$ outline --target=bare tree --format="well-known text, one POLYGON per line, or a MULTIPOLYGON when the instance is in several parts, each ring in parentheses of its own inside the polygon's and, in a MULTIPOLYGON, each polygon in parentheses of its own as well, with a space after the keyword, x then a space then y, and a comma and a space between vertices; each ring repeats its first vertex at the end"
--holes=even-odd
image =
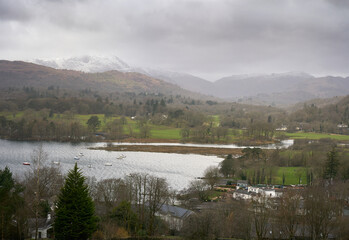
POLYGON ((154 231, 155 215, 161 208, 169 199, 169 193, 168 189, 169 189, 168 185, 165 179, 152 176, 151 175, 148 179, 148 188, 147 186, 148 197, 147 202, 148 200, 149 216, 149 228, 148 233, 150 236, 154 235, 154 231))
POLYGON ((233 222, 233 224, 231 224, 232 236, 239 239, 251 239, 252 216, 253 216, 252 212, 250 211, 249 210, 250 205, 248 202, 242 201, 235 201, 231 203, 231 204, 233 208, 233 212, 231 217, 233 222))
POLYGON ((204 180, 213 190, 214 185, 218 182, 220 173, 219 172, 219 168, 214 166, 210 166, 205 170, 204 175, 204 180))
POLYGON ((145 223, 147 223, 147 230, 148 234, 153 235, 155 230, 155 214, 169 198, 168 185, 165 179, 145 174, 136 173, 128 175, 125 180, 125 185, 127 189, 128 194, 127 194, 130 201, 136 204, 138 216, 139 216, 139 229, 143 228, 145 223))
POLYGON ((329 187, 325 187, 320 184, 315 184, 307 189, 307 191, 304 191, 304 214, 307 225, 310 235, 311 239, 327 239, 330 232, 334 230, 338 225, 339 216, 342 214, 343 206, 340 199, 336 198, 333 193, 329 187))
POLYGON ((41 144, 37 149, 34 149, 32 156, 31 156, 34 167, 33 171, 36 180, 35 195, 34 207, 35 215, 35 240, 38 238, 38 222, 39 214, 40 186, 40 169, 45 163, 47 161, 48 155, 47 153, 43 151, 43 148, 41 144))
POLYGON ((43 203, 54 202, 55 198, 63 184, 63 177, 60 170, 59 166, 53 164, 49 165, 47 164, 48 156, 47 152, 44 151, 41 144, 37 149, 34 149, 31 156, 32 162, 32 166, 31 171, 27 172, 25 177, 24 184, 22 184, 26 186, 25 191, 25 198, 29 208, 34 214, 35 218, 35 239, 39 238, 38 237, 38 221, 42 214, 41 211, 43 203))
POLYGON ((125 199, 124 193, 125 191, 125 185, 123 180, 121 179, 105 179, 100 181, 99 181, 96 186, 96 197, 95 201, 99 203, 103 203, 104 207, 105 205, 104 210, 105 214, 107 214, 119 203, 123 200, 125 199))
POLYGON ((187 194, 192 195, 199 198, 202 201, 207 201, 209 198, 209 187, 206 182, 205 182, 201 180, 194 180, 190 182, 189 187, 186 192, 187 194))
POLYGON ((188 218, 186 220, 183 226, 181 233, 185 239, 190 239, 194 240, 198 239, 203 240, 210 240, 217 239, 220 235, 220 217, 215 211, 211 210, 206 210, 197 214, 193 214, 188 218))
POLYGON ((272 210, 273 206, 271 199, 263 194, 258 197, 252 200, 252 206, 253 212, 252 219, 256 234, 258 240, 259 239, 265 239, 269 227, 272 214, 272 210))
POLYGON ((286 236, 290 239, 294 239, 299 221, 300 221, 299 216, 301 204, 301 192, 291 189, 287 189, 283 194, 280 200, 278 207, 278 211, 276 216, 279 223, 280 229, 284 236, 286 236))
POLYGON ((140 129, 140 137, 143 138, 149 138, 151 134, 151 127, 149 125, 145 124, 141 126, 140 129))

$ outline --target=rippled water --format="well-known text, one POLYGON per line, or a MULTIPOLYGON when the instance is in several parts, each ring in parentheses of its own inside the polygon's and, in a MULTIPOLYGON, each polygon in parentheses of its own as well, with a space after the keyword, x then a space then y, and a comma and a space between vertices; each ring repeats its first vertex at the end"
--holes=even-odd
MULTIPOLYGON (((120 152, 110 152, 102 150, 92 150, 87 148, 92 147, 96 147, 106 145, 103 143, 75 144, 51 142, 42 142, 44 151, 48 153, 48 159, 47 163, 59 162, 64 174, 74 166, 75 162, 78 162, 78 166, 82 169, 84 176, 95 176, 97 180, 109 178, 118 178, 134 172, 143 172, 165 178, 173 189, 181 189, 187 187, 187 184, 196 177, 202 176, 205 169, 209 166, 213 165, 217 166, 222 159, 214 156, 206 156, 191 154, 147 153, 149 152, 122 152, 127 157, 119 160, 120 152), (85 155, 78 160, 73 158, 81 152, 85 155), (105 166, 106 163, 111 163, 113 166, 105 166), (91 169, 87 166, 91 164, 91 169)), ((23 165, 24 161, 31 161, 31 156, 40 143, 36 142, 18 142, 14 141, 0 140, 0 168, 8 166, 15 175, 20 176, 32 167, 23 165)))
MULTIPOLYGON (((205 169, 209 166, 216 166, 224 159, 213 156, 207 156, 192 154, 155 153, 145 152, 122 152, 127 157, 123 159, 116 159, 122 154, 119 152, 112 152, 101 150, 91 150, 90 147, 100 147, 105 145, 105 143, 83 143, 77 144, 53 142, 21 142, 4 140, 0 140, 0 168, 8 166, 15 175, 20 176, 32 167, 23 165, 24 161, 31 162, 31 157, 34 149, 38 148, 41 143, 44 151, 48 153, 47 165, 53 162, 59 162, 64 174, 73 167, 76 161, 83 172, 84 176, 95 176, 97 180, 109 178, 121 178, 128 174, 138 172, 147 173, 161 177, 166 178, 171 187, 175 189, 182 189, 187 187, 188 183, 196 177, 201 177, 205 169), (83 152, 84 156, 79 160, 73 160, 78 155, 83 152), (113 166, 104 166, 108 162, 113 166)), ((187 144, 187 146, 224 147, 236 148, 238 146, 232 145, 213 145, 187 144)), ((182 145, 180 144, 164 144, 150 144, 153 145, 182 145)), ((283 146, 288 146, 292 142, 285 142, 283 146)), ((275 146, 269 145, 264 148, 275 148, 275 146)))

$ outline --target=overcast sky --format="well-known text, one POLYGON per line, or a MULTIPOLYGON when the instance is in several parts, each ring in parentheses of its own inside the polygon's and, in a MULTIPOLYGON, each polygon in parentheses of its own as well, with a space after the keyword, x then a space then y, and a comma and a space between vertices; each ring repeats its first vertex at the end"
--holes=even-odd
POLYGON ((199 1, 183 0, 48 0, 0 0, 0 59, 14 60, 62 58, 85 55, 117 56, 131 65, 152 67, 191 73, 209 80, 215 80, 226 75, 253 73, 266 73, 296 71, 302 71, 317 75, 349 75, 349 1, 345 0, 204 0, 199 1))

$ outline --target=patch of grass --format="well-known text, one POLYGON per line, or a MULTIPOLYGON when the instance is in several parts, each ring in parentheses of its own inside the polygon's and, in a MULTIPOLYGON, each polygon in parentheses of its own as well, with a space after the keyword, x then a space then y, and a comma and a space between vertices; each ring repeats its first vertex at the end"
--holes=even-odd
POLYGON ((224 194, 224 192, 211 190, 209 193, 209 197, 208 198, 212 200, 213 199, 217 198, 224 194))
POLYGON ((301 177, 301 184, 306 184, 307 182, 306 173, 306 169, 303 167, 279 167, 277 170, 276 177, 274 177, 274 184, 282 184, 282 178, 284 173, 285 175, 285 185, 294 185, 299 184, 299 174, 301 177))
POLYGON ((168 129, 160 128, 152 128, 151 131, 151 136, 152 138, 161 139, 174 139, 179 140, 181 139, 180 130, 181 129, 175 128, 166 128, 168 129))
POLYGON ((210 119, 211 117, 213 121, 213 126, 216 127, 218 127, 220 123, 220 119, 219 115, 209 115, 210 119))
POLYGON ((17 118, 22 118, 24 113, 25 112, 21 111, 19 112, 2 112, 1 111, 0 116, 3 116, 7 118, 5 119, 12 120, 13 120, 17 118))
POLYGON ((349 141, 349 135, 343 135, 335 134, 323 133, 305 132, 298 132, 296 133, 285 133, 286 136, 290 138, 297 139, 312 139, 316 140, 324 138, 328 138, 332 139, 345 141, 349 141))

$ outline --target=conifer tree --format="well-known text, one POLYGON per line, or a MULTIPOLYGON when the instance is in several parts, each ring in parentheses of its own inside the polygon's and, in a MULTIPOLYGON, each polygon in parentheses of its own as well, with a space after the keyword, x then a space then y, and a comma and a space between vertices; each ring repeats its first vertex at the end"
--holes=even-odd
POLYGON ((221 162, 220 167, 220 172, 226 177, 233 176, 235 172, 234 165, 234 159, 233 159, 231 154, 230 154, 221 162))
POLYGON ((5 169, 0 171, 0 239, 10 239, 15 237, 11 234, 11 227, 14 219, 14 215, 18 209, 22 206, 23 202, 23 198, 21 196, 21 192, 23 192, 23 187, 15 182, 12 176, 12 173, 7 166, 5 169))
POLYGON ((91 197, 90 197, 88 188, 85 183, 85 179, 75 163, 74 169, 70 170, 67 177, 64 185, 58 198, 58 201, 56 207, 56 215, 54 225, 55 238, 65 240, 65 239, 76 240, 81 240, 88 239, 96 229, 96 217, 94 214, 94 204, 91 197))
POLYGON ((332 183, 332 181, 336 176, 338 171, 339 165, 339 161, 336 150, 334 148, 329 152, 327 154, 327 159, 325 163, 324 174, 324 179, 329 179, 332 183))

